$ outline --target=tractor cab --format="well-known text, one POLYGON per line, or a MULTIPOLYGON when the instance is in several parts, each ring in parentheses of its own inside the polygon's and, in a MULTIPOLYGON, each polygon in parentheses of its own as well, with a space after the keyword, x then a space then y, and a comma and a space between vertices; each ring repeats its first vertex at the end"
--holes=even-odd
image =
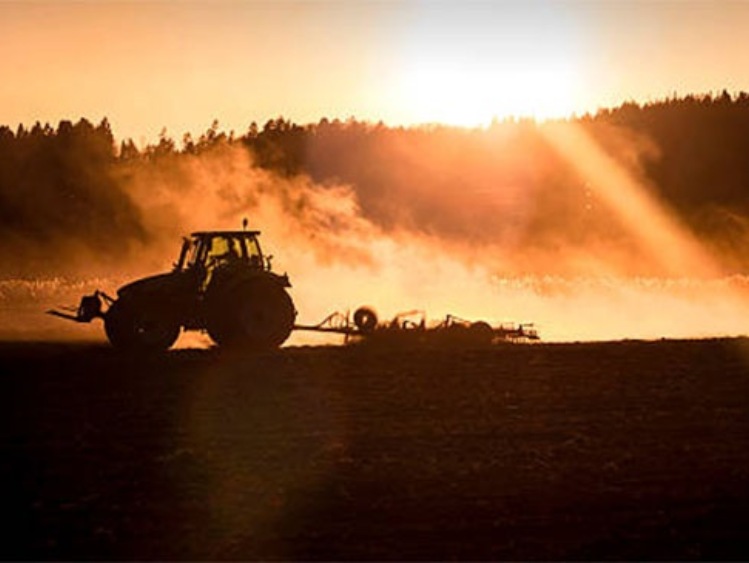
POLYGON ((260 270, 270 270, 269 257, 264 258, 258 239, 259 231, 214 231, 192 233, 189 237, 185 237, 179 258, 175 266, 176 272, 199 271, 204 272, 209 276, 217 267, 240 265, 246 266, 260 270))

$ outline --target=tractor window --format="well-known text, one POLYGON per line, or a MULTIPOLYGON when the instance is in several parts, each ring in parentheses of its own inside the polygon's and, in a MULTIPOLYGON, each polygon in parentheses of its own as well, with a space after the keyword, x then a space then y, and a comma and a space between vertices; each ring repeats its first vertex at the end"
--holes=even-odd
POLYGON ((260 268, 264 267, 262 255, 257 239, 248 237, 243 239, 246 247, 246 254, 248 262, 254 267, 260 268))
POLYGON ((192 238, 194 239, 185 239, 179 260, 176 266, 184 270, 193 267, 198 261, 198 256, 201 245, 199 239, 192 238))
POLYGON ((246 244, 247 256, 251 261, 254 258, 259 259, 261 258, 261 254, 259 246, 257 240, 254 238, 247 238, 245 241, 246 244))
POLYGON ((223 237, 217 236, 212 239, 206 260, 206 264, 216 266, 224 264, 230 264, 244 259, 244 257, 240 241, 233 237, 223 237))
POLYGON ((208 254, 208 260, 224 255, 229 251, 229 245, 227 240, 221 237, 214 237, 211 241, 210 248, 208 254))

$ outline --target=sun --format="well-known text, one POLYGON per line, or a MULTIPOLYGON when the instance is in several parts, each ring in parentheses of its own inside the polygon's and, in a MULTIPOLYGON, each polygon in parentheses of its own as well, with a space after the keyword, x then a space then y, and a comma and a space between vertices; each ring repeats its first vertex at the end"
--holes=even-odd
POLYGON ((568 116, 574 112, 581 97, 579 93, 582 62, 580 40, 571 20, 554 4, 544 4, 546 11, 522 10, 520 4, 483 3, 453 4, 425 3, 414 14, 413 24, 404 35, 398 71, 396 101, 404 121, 415 123, 442 123, 466 126, 487 125, 492 119, 512 116, 542 119, 568 116))
POLYGON ((434 61, 416 63, 406 72, 401 84, 401 100, 409 120, 415 123, 440 123, 463 126, 475 126, 484 125, 496 118, 517 117, 531 117, 539 120, 567 116, 574 112, 576 103, 574 71, 564 64, 522 64, 506 65, 498 64, 442 63, 434 61))

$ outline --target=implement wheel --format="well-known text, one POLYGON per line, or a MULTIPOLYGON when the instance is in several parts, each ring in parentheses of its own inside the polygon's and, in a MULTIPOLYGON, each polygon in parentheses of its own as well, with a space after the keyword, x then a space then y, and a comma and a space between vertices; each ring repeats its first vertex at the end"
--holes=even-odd
POLYGON ((360 307, 354 312, 353 319, 355 325, 362 334, 368 334, 374 331, 378 323, 378 318, 376 312, 372 309, 368 307, 360 307))

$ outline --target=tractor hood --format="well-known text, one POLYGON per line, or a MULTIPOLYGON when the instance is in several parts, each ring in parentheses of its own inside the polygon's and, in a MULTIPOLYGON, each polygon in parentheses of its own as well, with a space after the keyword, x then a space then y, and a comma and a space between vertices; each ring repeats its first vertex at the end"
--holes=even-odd
POLYGON ((178 281, 178 276, 173 273, 165 273, 140 279, 120 287, 117 292, 120 298, 128 296, 133 297, 158 295, 164 292, 169 292, 175 288, 175 285, 178 281))

